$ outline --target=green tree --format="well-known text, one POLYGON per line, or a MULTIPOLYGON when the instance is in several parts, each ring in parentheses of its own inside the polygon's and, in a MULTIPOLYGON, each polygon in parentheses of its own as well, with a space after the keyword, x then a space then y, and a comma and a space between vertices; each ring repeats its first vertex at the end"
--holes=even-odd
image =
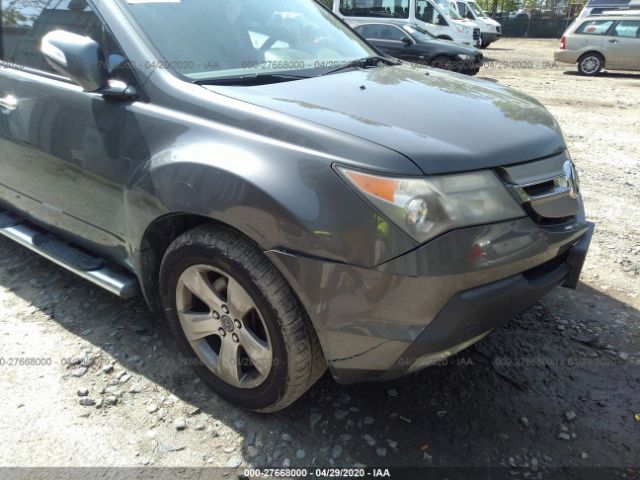
POLYGON ((8 0, 7 2, 3 2, 1 7, 2 13, 2 24, 6 27, 13 27, 28 23, 33 21, 35 16, 51 1, 49 0, 8 0))

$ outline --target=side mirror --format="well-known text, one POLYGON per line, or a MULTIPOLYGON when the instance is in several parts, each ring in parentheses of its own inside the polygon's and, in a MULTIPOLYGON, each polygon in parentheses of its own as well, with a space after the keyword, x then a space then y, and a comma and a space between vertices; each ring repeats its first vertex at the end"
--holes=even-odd
POLYGON ((465 17, 470 20, 474 20, 474 16, 473 15, 470 11, 466 13, 465 17))
POLYGON ((61 30, 57 30, 49 33, 43 37, 40 49, 49 65, 57 72, 73 80, 87 92, 96 92, 108 85, 109 77, 104 54, 98 43, 88 37, 81 36, 61 30))
POLYGON ((407 36, 406 36, 401 39, 401 40, 407 47, 412 45, 412 40, 407 36))
POLYGON ((438 17, 438 25, 443 26, 448 26, 448 24, 446 20, 443 16, 439 14, 438 17))

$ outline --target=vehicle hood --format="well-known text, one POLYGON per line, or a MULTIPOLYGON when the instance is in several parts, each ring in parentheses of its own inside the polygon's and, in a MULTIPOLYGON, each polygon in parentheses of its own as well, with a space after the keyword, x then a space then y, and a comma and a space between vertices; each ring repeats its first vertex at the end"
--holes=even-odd
POLYGON ((436 51, 439 53, 462 54, 471 55, 478 55, 482 53, 477 48, 458 43, 445 40, 431 39, 430 40, 423 42, 418 43, 419 47, 421 45, 428 46, 431 50, 436 51))
POLYGON ((309 79, 259 86, 208 86, 215 92, 359 137, 396 151, 409 158, 426 174, 473 170, 523 162, 552 155, 565 149, 563 137, 553 116, 538 102, 530 97, 487 80, 480 80, 435 69, 425 69, 402 65, 353 70, 309 79))
POLYGON ((482 20, 489 25, 491 25, 495 27, 497 27, 501 26, 501 24, 495 20, 489 17, 482 17, 482 20))

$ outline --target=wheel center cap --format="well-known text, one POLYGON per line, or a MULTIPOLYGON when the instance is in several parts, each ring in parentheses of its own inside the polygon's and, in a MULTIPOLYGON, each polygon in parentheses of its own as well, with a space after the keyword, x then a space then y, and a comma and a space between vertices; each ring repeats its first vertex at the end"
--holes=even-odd
POLYGON ((234 330, 234 323, 231 318, 225 315, 221 318, 221 322, 223 327, 226 331, 231 332, 234 330))

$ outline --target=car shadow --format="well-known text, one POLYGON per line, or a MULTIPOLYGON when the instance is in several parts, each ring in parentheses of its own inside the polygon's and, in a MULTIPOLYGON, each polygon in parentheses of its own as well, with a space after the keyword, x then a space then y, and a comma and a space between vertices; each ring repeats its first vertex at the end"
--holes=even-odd
MULTIPOLYGON (((471 348, 443 363, 392 382, 339 386, 327 373, 309 392, 289 408, 276 414, 262 415, 246 412, 220 399, 199 382, 162 331, 157 318, 148 311, 142 299, 122 300, 84 281, 4 238, 0 242, 0 287, 9 290, 69 332, 107 353, 121 366, 243 435, 242 453, 245 459, 258 466, 281 466, 286 463, 303 466, 349 465, 422 466, 462 466, 547 465, 631 465, 637 461, 634 439, 638 433, 631 414, 640 384, 637 365, 639 312, 608 294, 581 283, 577 291, 558 289, 471 348), (573 410, 577 419, 568 421, 564 414, 573 410), (565 432, 569 440, 557 438, 565 432)), ((139 395, 153 396, 153 388, 139 395)), ((164 453, 156 452, 159 461, 164 453)))
MULTIPOLYGON (((595 76, 598 78, 612 78, 629 79, 640 80, 640 73, 636 74, 637 73, 614 72, 604 71, 595 76)), ((569 76, 579 76, 577 77, 583 76, 577 71, 566 71, 562 74, 569 76)), ((590 78, 589 76, 584 78, 590 78)))

